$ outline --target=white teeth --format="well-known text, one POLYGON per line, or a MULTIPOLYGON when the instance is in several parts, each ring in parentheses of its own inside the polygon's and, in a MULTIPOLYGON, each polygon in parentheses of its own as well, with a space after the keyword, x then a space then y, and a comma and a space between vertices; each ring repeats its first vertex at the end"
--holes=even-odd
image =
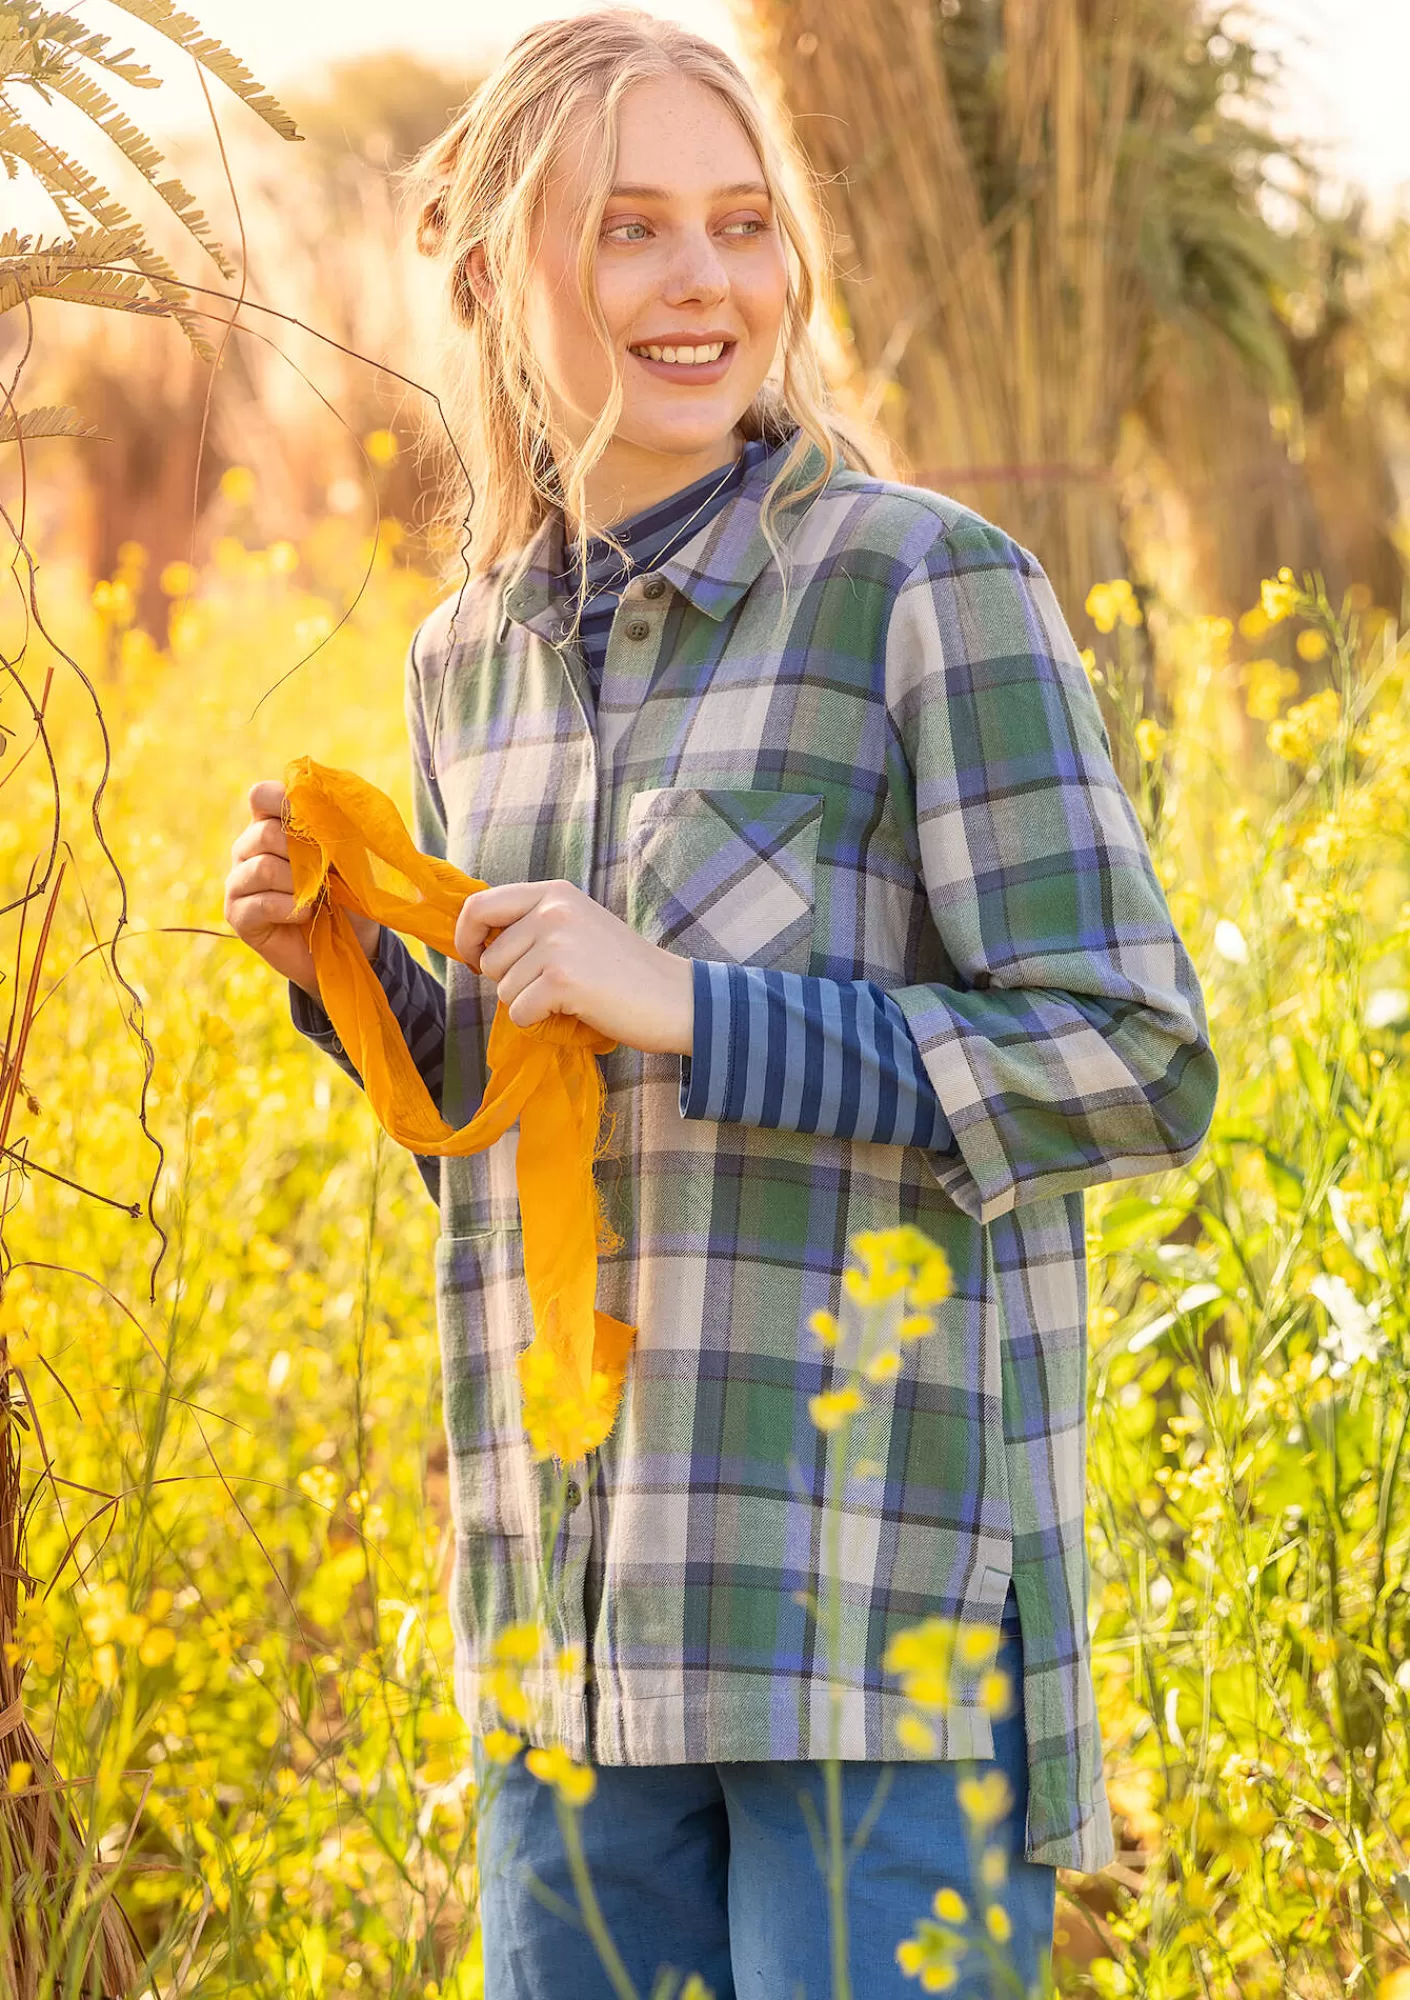
POLYGON ((636 345, 632 351, 669 364, 682 365, 701 365, 717 359, 723 352, 725 343, 720 341, 707 345, 686 347, 680 346, 636 345))

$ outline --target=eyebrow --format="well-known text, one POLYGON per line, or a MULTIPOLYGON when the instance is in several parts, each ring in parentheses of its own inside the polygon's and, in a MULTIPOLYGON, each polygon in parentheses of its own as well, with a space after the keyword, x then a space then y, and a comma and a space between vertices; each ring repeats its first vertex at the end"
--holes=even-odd
MULTIPOLYGON (((609 197, 629 197, 646 200, 666 201, 671 198, 670 191, 659 187, 640 184, 617 184, 610 190, 609 197)), ((753 181, 730 184, 711 190, 711 198, 750 195, 768 196, 769 190, 762 182, 753 181)))

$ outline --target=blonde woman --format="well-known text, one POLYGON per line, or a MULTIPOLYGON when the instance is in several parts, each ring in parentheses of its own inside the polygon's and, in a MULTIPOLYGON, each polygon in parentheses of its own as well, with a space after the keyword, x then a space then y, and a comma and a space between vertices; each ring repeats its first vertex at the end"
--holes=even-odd
MULTIPOLYGON (((1012 1805, 995 1829, 1014 1968, 1031 1989, 1050 1963, 1055 1866, 1097 1869, 1113 1855, 1087 1646, 1084 1186, 1189 1160, 1204 1137, 1217 1085, 1199 989, 1120 783, 1078 654, 1036 558, 950 498, 894 481, 830 406, 814 339, 826 278, 815 205, 798 157, 718 47, 636 11, 547 22, 524 36, 414 170, 420 246, 446 271, 446 404, 470 473, 468 578, 415 632, 405 680, 419 844, 493 884, 464 904, 453 958, 427 975, 397 938, 366 924, 363 941, 445 1117, 462 1124, 480 1101, 495 1005, 524 1025, 566 1011, 616 1039, 603 1063, 616 1144, 597 1169, 622 1248, 602 1264, 597 1304, 640 1329, 616 1429, 572 1474, 540 1605, 534 1576, 548 1472, 528 1455, 513 1362, 530 1329, 510 1132, 482 1156, 421 1163, 442 1214, 436 1273, 456 1552, 452 1589, 457 1703, 479 1733, 498 1723, 486 1669, 495 1632, 547 1611, 532 1736, 598 1768, 580 1835, 623 1974, 645 1996, 663 1967, 698 1973, 719 2000, 817 2000, 830 1990, 827 1902, 802 1800, 819 1812, 829 1709, 818 1630, 803 1597, 819 1583, 825 1500, 842 1505, 843 1812, 850 1840, 892 1764, 880 1810, 849 1866, 851 1978, 868 2000, 915 1991, 896 1950, 941 1890, 958 1936, 976 1896, 955 1780, 970 1759, 1004 1773, 1012 1805), (838 1493, 832 1446, 807 1406, 834 1378, 807 1320, 837 1302, 850 1237, 909 1222, 944 1247, 955 1277, 936 1329, 871 1396, 870 1462, 838 1493), (928 1755, 899 1743, 900 1696, 880 1663, 890 1635, 930 1615, 994 1626, 1019 1698, 1005 1719, 959 1705, 928 1755)), ((488 2000, 557 2000, 624 1991, 584 1934, 548 1791, 517 1760, 492 1775, 480 1833, 488 2000)), ((339 1058, 292 902, 277 784, 256 785, 226 891, 230 921, 290 982, 298 1025, 339 1058)), ((946 1991, 1005 1992, 972 1943, 946 1991)))

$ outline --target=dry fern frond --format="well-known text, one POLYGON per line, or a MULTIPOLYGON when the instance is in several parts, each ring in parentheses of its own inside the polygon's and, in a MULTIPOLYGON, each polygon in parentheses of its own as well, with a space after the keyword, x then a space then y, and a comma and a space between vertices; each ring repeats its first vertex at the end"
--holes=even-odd
POLYGON ((145 243, 133 218, 90 173, 12 115, 0 108, 0 154, 10 154, 22 161, 62 207, 66 203, 76 204, 104 228, 136 237, 126 253, 164 303, 164 309, 181 324, 193 346, 203 359, 214 360, 214 352, 197 317, 188 307, 188 294, 171 266, 145 243))
POLYGON ((0 37, 0 76, 7 81, 42 82, 46 65, 63 51, 82 57, 136 88, 159 88, 162 79, 139 61, 131 47, 117 54, 109 53, 109 37, 91 29, 71 15, 48 12, 32 5, 17 6, 12 3, 0 9, 0 29, 22 24, 28 29, 24 37, 0 37))
POLYGON ((81 111, 124 154, 193 237, 200 242, 225 277, 233 280, 238 273, 212 235, 208 220, 178 179, 157 180, 156 171, 163 163, 163 156, 92 80, 68 64, 56 65, 49 82, 54 90, 81 111))
MULTIPOLYGON (((77 245, 91 222, 125 240, 101 262, 129 261, 137 273, 86 277, 72 269, 64 276, 11 268, 0 277, 0 312, 34 295, 176 318, 199 358, 213 363, 215 353, 187 291, 170 265, 151 248, 139 226, 97 177, 46 139, 16 111, 6 89, 17 85, 34 90, 47 105, 60 98, 71 104, 128 159, 168 209, 231 282, 239 275, 182 181, 160 177, 163 154, 81 65, 89 64, 136 88, 158 88, 162 80, 128 48, 117 49, 109 36, 93 32, 71 12, 47 10, 28 0, 0 0, 0 162, 11 180, 25 167, 50 197, 77 245)), ((166 0, 113 0, 115 4, 172 42, 232 91, 284 139, 301 138, 291 118, 230 51, 166 0)))
POLYGON ((42 438, 91 438, 99 435, 95 427, 83 424, 78 412, 68 406, 44 406, 18 413, 18 420, 13 412, 0 408, 0 444, 42 438))
POLYGON ((302 138, 292 119, 234 55, 219 42, 206 35, 193 16, 175 10, 167 0, 112 0, 112 4, 156 30, 199 62, 238 96, 284 139, 295 140, 302 138))
POLYGON ((143 292, 143 279, 132 273, 72 268, 49 279, 31 267, 39 260, 21 260, 8 269, 0 265, 0 316, 30 297, 48 297, 56 300, 155 316, 168 316, 167 306, 143 292))

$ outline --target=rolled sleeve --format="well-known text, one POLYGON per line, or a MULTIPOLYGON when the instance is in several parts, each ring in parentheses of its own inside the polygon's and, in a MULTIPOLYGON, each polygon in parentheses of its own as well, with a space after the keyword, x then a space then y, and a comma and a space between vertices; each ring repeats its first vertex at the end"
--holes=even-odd
POLYGON ((1198 978, 1169 912, 1139 823, 1112 764, 1100 711, 1048 579, 1032 556, 987 522, 971 516, 939 535, 896 597, 886 644, 887 698, 903 765, 898 781, 912 787, 919 864, 930 912, 955 973, 953 984, 915 984, 893 990, 956 1137, 955 1157, 931 1160, 940 1183, 960 1208, 983 1224, 1023 1202, 1184 1163, 1201 1147, 1212 1116, 1218 1080, 1198 978))

